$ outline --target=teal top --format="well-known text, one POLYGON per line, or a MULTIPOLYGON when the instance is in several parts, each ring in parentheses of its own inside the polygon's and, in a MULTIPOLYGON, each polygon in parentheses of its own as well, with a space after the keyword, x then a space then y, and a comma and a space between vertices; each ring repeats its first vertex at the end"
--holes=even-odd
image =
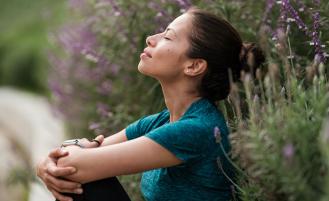
POLYGON ((192 103, 182 117, 178 120, 174 122, 169 122, 170 114, 167 108, 159 113, 144 117, 129 125, 126 129, 126 133, 128 140, 134 139, 143 136, 150 138, 171 152, 184 163, 170 167, 150 170, 143 173, 141 181, 141 190, 143 195, 147 201, 211 201, 226 201, 231 200, 231 184, 228 179, 224 175, 223 171, 230 177, 232 177, 232 168, 224 155, 219 143, 216 143, 214 132, 215 127, 219 128, 221 143, 225 151, 228 152, 230 148, 228 137, 228 130, 225 119, 219 110, 210 102, 206 99, 202 98, 192 103))

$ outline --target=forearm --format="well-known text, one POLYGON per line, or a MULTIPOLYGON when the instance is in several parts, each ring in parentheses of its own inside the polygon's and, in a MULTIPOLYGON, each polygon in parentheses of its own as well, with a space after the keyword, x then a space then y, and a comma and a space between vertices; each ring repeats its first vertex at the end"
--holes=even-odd
POLYGON ((113 149, 112 147, 117 145, 112 145, 110 146, 106 146, 93 149, 82 149, 78 147, 74 146, 68 147, 69 153, 67 157, 60 158, 57 163, 57 167, 64 167, 71 166, 77 169, 76 173, 72 174, 64 178, 73 181, 81 183, 86 183, 97 180, 109 177, 117 176, 123 174, 122 170, 124 169, 123 165, 120 161, 119 154, 116 153, 115 148, 113 149))
POLYGON ((65 178, 76 182, 85 183, 115 176, 130 174, 163 167, 168 167, 180 164, 183 162, 176 157, 171 152, 152 140, 146 137, 142 137, 131 140, 122 143, 90 149, 85 149, 75 146, 71 146, 67 147, 69 155, 58 160, 58 166, 72 166, 76 168, 77 172, 65 178))
POLYGON ((106 137, 101 145, 102 146, 106 146, 116 144, 127 141, 126 135, 125 133, 125 129, 124 129, 119 132, 108 137, 106 137))

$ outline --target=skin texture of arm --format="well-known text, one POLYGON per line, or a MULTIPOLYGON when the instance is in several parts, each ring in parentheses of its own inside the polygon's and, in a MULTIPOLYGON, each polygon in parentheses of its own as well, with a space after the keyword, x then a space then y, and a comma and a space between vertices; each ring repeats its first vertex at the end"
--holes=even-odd
POLYGON ((126 132, 125 134, 125 129, 124 129, 119 132, 108 137, 106 137, 101 145, 102 146, 112 145, 115 144, 127 141, 126 132))
POLYGON ((76 173, 65 177, 65 178, 75 182, 86 183, 97 180, 110 177, 135 173, 157 168, 174 166, 183 163, 178 158, 169 151, 160 145, 148 138, 143 136, 136 139, 117 144, 101 147, 90 149, 82 149, 76 146, 71 146, 64 148, 70 152, 68 156, 63 157, 58 160, 57 165, 61 167, 71 166, 77 169, 76 173))

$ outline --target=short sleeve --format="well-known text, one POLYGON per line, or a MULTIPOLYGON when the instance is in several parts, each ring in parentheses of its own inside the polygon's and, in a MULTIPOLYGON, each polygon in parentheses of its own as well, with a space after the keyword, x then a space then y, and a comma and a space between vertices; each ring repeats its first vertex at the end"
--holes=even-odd
POLYGON ((209 133, 206 129, 201 127, 200 124, 195 124, 195 122, 188 120, 183 121, 178 121, 173 123, 167 124, 163 126, 153 130, 144 136, 151 139, 159 144, 175 155, 176 157, 185 162, 191 162, 201 157, 205 152, 205 147, 207 146, 209 133))
POLYGON ((161 112, 156 114, 145 116, 129 125, 126 128, 126 136, 128 140, 131 140, 139 137, 142 136, 147 133, 159 124, 161 124, 165 116, 166 110, 164 110, 161 112))

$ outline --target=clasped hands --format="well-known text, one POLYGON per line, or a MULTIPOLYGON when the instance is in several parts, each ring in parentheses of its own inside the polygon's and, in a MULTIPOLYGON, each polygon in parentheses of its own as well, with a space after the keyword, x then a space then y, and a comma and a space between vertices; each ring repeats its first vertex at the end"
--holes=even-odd
MULTIPOLYGON (((81 183, 76 182, 68 180, 63 178, 68 178, 76 173, 78 171, 75 167, 56 165, 62 161, 59 160, 65 160, 66 156, 73 152, 78 153, 82 148, 78 146, 72 145, 61 148, 57 148, 53 150, 49 153, 47 157, 37 164, 36 169, 36 174, 43 182, 56 199, 60 201, 72 201, 72 198, 64 195, 61 193, 71 193, 80 194, 84 192, 81 187, 81 183)), ((95 148, 99 146, 97 142, 88 140, 85 138, 78 141, 85 148, 95 148)), ((101 145, 104 140, 104 136, 100 135, 95 138, 101 145)))

